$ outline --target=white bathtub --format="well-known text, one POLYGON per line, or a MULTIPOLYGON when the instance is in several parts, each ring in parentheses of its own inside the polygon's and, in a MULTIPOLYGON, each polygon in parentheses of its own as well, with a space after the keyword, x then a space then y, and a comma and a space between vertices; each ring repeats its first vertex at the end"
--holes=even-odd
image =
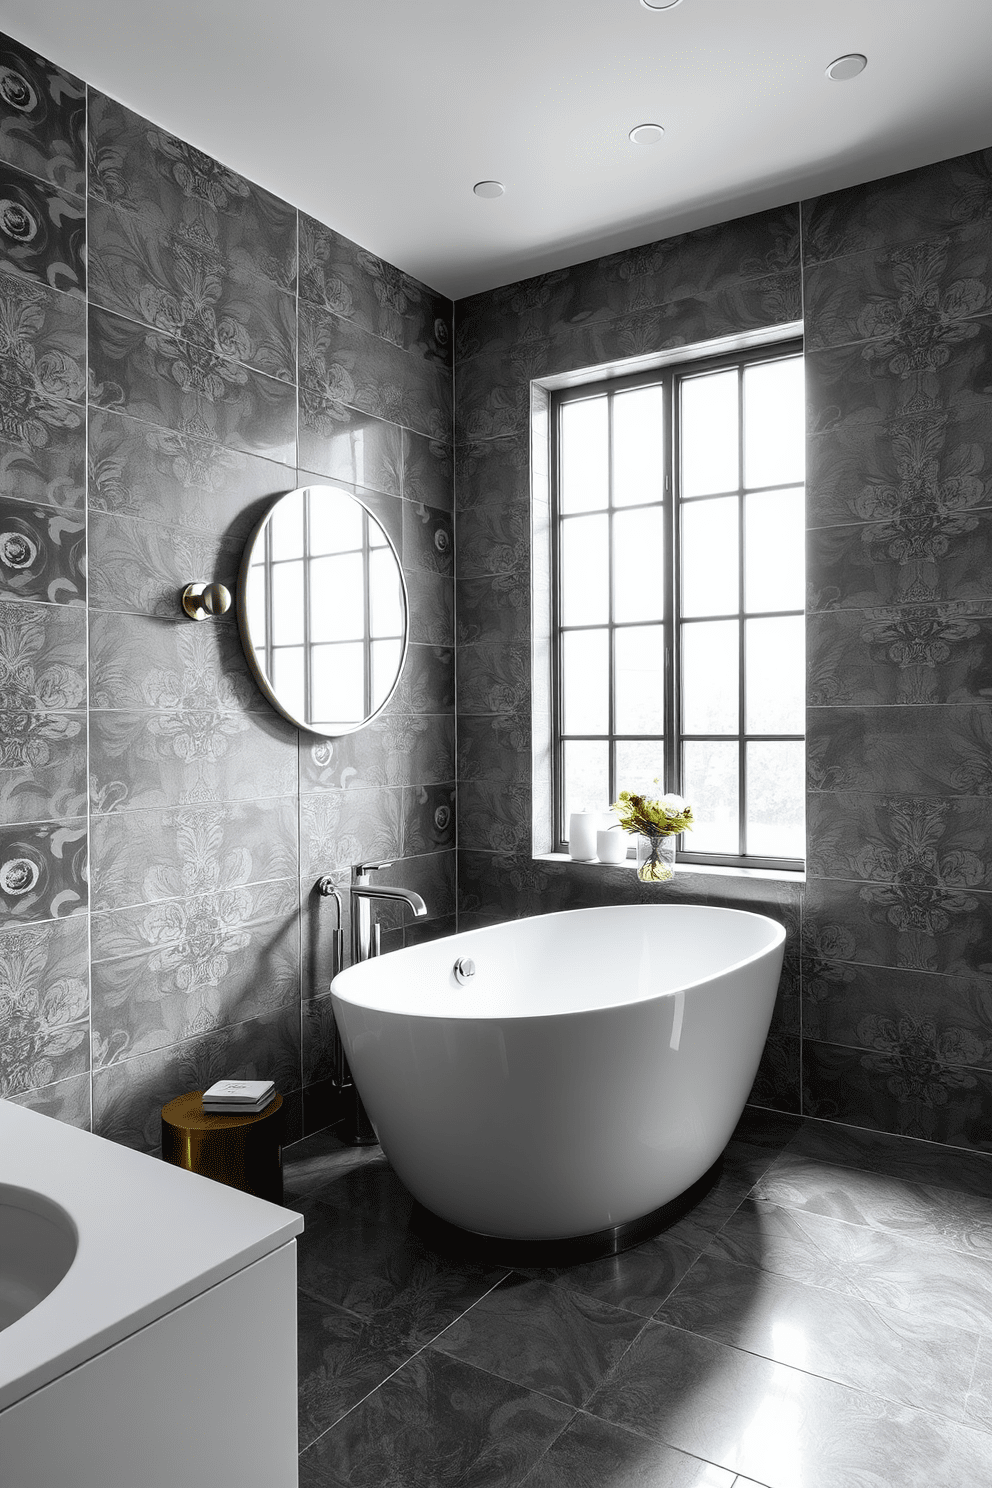
POLYGON ((783 957, 785 929, 768 917, 724 908, 664 905, 607 907, 553 914, 480 929, 393 953, 341 972, 332 982, 335 1014, 354 1079, 388 1158, 414 1197, 441 1219, 483 1235, 532 1240, 575 1238, 630 1224, 669 1203, 707 1172, 723 1150, 744 1108, 768 1033, 783 957), (465 986, 458 983, 452 967, 463 956, 473 959, 477 972, 465 986))

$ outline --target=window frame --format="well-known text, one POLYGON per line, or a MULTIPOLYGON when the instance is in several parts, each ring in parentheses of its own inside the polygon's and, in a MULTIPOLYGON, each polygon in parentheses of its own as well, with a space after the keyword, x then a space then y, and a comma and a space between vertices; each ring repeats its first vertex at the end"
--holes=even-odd
MULTIPOLYGON (((793 333, 783 338, 700 356, 687 347, 684 355, 647 370, 603 377, 549 390, 551 615, 551 768, 553 852, 567 852, 563 761, 565 740, 587 738, 607 741, 612 799, 621 787, 615 779, 617 734, 614 725, 615 687, 614 683, 615 631, 628 623, 613 620, 613 529, 610 523, 609 616, 606 626, 570 627, 608 630, 608 728, 605 735, 563 734, 561 550, 561 412, 568 404, 660 384, 664 394, 663 465, 662 507, 664 539, 665 599, 663 615, 665 675, 664 724, 664 793, 681 792, 683 742, 712 737, 682 733, 681 626, 701 617, 681 617, 680 526, 682 502, 679 487, 680 458, 678 408, 681 382, 721 370, 738 369, 738 485, 735 494, 741 523, 744 509, 742 392, 744 367, 803 356, 803 338, 793 333)), ((738 544, 738 610, 727 615, 739 623, 738 733, 726 737, 738 746, 738 843, 743 846, 746 827, 746 754, 748 741, 806 740, 806 734, 757 734, 745 730, 745 619, 759 618, 767 612, 746 610, 744 579, 745 553, 743 539, 738 544)), ((683 848, 681 836, 677 843, 677 861, 691 866, 804 872, 806 857, 786 858, 742 853, 705 853, 683 848)), ((612 409, 609 424, 610 489, 605 510, 612 513, 612 409)), ((806 616, 804 608, 771 612, 775 617, 806 616)), ((623 734, 621 739, 650 741, 660 736, 623 734)), ((755 490, 793 489, 795 482, 755 490)))

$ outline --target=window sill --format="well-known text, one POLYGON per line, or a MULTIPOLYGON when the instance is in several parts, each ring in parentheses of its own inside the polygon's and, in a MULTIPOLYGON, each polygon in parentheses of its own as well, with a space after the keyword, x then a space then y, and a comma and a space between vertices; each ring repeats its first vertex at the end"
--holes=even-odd
MULTIPOLYGON (((696 864, 676 864, 675 873, 679 879, 737 879, 780 882, 800 885, 806 883, 806 872, 780 869, 760 869, 726 866, 704 866, 696 864)), ((636 863, 633 856, 618 864, 603 863, 598 860, 577 860, 564 853, 533 854, 533 860, 552 863, 573 864, 581 868, 597 870, 630 871, 636 872, 636 863)))

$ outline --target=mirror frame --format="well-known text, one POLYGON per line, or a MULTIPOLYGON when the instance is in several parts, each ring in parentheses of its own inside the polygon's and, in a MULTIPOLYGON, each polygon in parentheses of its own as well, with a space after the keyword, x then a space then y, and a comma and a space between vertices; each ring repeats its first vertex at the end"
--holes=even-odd
POLYGON ((385 709, 395 694, 406 663, 410 641, 410 609, 408 588, 399 553, 388 531, 373 509, 346 487, 326 482, 318 482, 295 488, 274 498, 246 541, 238 576, 236 609, 240 640, 251 673, 264 697, 279 714, 296 727, 320 738, 330 739, 345 737, 367 726, 385 709), (247 614, 247 582, 257 543, 263 536, 266 525, 279 503, 302 491, 327 491, 350 498, 379 527, 395 560, 399 577, 403 617, 403 642, 399 664, 390 690, 378 707, 364 719, 353 727, 330 733, 322 731, 292 714, 280 701, 255 656, 247 614))

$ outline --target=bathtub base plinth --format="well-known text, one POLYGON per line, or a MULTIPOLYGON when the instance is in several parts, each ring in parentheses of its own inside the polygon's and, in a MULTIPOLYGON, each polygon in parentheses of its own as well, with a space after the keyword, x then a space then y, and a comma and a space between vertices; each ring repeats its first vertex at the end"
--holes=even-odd
POLYGON ((493 1236, 467 1230, 442 1219, 418 1203, 414 1207, 411 1228, 426 1242, 441 1253, 487 1265, 501 1265, 513 1267, 559 1267, 579 1264, 619 1254, 664 1231, 692 1210, 710 1190, 719 1176, 722 1166, 722 1155, 704 1175, 681 1194, 656 1210, 623 1224, 580 1236, 536 1239, 493 1236))

